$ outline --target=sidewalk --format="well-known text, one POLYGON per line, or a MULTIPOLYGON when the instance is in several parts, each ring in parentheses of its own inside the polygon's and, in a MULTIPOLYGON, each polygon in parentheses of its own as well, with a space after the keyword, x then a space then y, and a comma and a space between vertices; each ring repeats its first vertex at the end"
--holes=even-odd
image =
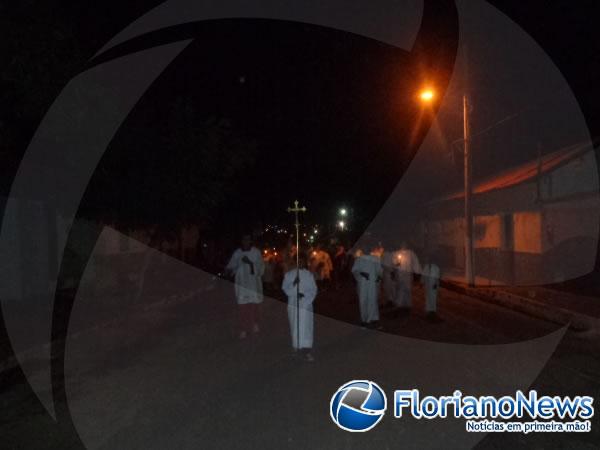
POLYGON ((574 330, 600 330, 600 298, 584 296, 541 286, 528 286, 522 287, 495 285, 492 280, 476 278, 476 287, 467 287, 463 274, 455 273, 444 274, 441 284, 445 287, 485 301, 491 302, 538 318, 561 324, 569 324, 574 330))

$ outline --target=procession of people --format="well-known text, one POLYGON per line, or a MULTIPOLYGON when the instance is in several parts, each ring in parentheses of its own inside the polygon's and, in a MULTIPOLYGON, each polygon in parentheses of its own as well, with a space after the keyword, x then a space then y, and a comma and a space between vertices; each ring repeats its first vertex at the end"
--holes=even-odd
POLYGON ((351 252, 347 252, 344 245, 335 242, 330 248, 333 258, 325 246, 317 244, 298 249, 291 240, 281 249, 268 246, 261 251, 253 242, 250 234, 242 236, 241 246, 234 251, 226 267, 226 272, 233 278, 235 296, 238 307, 239 338, 243 340, 260 332, 259 307, 263 300, 263 283, 268 294, 278 298, 278 292, 284 293, 288 307, 288 317, 292 349, 308 361, 315 360, 312 352, 314 336, 313 305, 319 294, 332 287, 335 292, 354 278, 360 325, 365 328, 381 330, 380 311, 390 312, 392 318, 409 315, 413 304, 413 285, 418 279, 424 288, 424 311, 427 319, 438 322, 437 301, 440 277, 440 269, 431 252, 423 252, 423 266, 420 261, 415 250, 404 241, 396 248, 370 238, 360 241, 351 252))

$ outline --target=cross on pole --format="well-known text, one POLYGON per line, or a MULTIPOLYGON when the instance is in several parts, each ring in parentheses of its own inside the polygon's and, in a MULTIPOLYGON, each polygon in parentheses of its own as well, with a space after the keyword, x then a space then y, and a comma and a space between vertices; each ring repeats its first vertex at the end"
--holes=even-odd
POLYGON ((306 212, 306 207, 302 206, 301 208, 299 205, 299 201, 295 199, 294 203, 294 207, 288 207, 286 212, 293 212, 295 216, 296 240, 296 280, 298 280, 296 284, 296 332, 297 330, 296 339, 296 351, 298 351, 300 346, 300 322, 299 299, 300 291, 299 282, 299 255, 300 251, 299 240, 300 228, 299 217, 298 213, 302 212, 306 212))

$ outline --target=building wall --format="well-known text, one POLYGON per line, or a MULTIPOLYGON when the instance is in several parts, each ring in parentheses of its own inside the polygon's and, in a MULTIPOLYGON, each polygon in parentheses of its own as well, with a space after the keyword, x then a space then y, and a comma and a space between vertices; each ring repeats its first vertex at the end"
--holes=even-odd
POLYGON ((522 211, 513 213, 513 237, 514 241, 512 247, 515 252, 534 254, 542 254, 542 238, 541 227, 542 221, 541 214, 541 210, 536 211, 522 211))
MULTIPOLYGON (((584 275, 595 268, 600 224, 600 197, 598 191, 599 186, 595 152, 589 151, 538 178, 534 177, 527 182, 488 191, 482 194, 474 195, 472 205, 474 217, 474 262, 476 274, 496 282, 512 284, 543 284, 562 281, 584 275)), ((448 270, 464 268, 464 198, 453 197, 431 203, 428 208, 426 221, 430 223, 429 228, 439 228, 430 244, 443 250, 440 262, 448 270)))
POLYGON ((577 277, 588 272, 595 266, 599 232, 598 215, 600 204, 598 197, 590 197, 584 200, 555 203, 546 205, 544 209, 543 233, 543 244, 546 268, 553 272, 553 277, 557 282, 577 277))
MULTIPOLYGON (((552 203, 532 205, 532 209, 474 216, 474 263, 476 275, 493 283, 508 284, 542 284, 570 279, 586 273, 594 267, 599 229, 598 218, 600 203, 598 196, 590 196, 552 203)), ((428 246, 437 249, 438 261, 443 268, 451 272, 464 270, 464 219, 460 217, 428 219, 428 246)))
POLYGON ((595 153, 591 151, 583 154, 579 157, 560 167, 542 176, 540 185, 541 189, 542 199, 545 200, 556 198, 560 198, 588 191, 598 188, 598 174, 595 153))
POLYGON ((588 201, 577 204, 573 203, 562 203, 546 206, 544 210, 544 237, 543 242, 545 251, 551 250, 555 246, 564 241, 583 236, 594 238, 598 236, 598 223, 595 214, 590 214, 590 208, 598 208, 599 202, 588 201))
POLYGON ((502 218, 500 214, 494 215, 474 216, 474 248, 502 248, 502 218))
POLYGON ((464 267, 464 220, 459 218, 429 221, 426 226, 426 242, 423 246, 433 251, 438 259, 440 265, 459 268, 464 267))

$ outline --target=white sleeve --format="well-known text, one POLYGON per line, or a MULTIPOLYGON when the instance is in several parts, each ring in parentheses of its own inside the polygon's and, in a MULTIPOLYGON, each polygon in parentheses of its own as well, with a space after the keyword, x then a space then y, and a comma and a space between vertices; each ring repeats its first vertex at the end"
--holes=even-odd
POLYGON ((314 277, 310 272, 304 273, 302 291, 304 297, 308 303, 312 303, 317 295, 318 289, 314 277))
POLYGON ((294 285, 293 284, 295 279, 296 273, 295 269, 286 273, 283 280, 282 285, 282 289, 286 295, 286 296, 290 297, 294 295, 296 293, 296 289, 294 285))
POLYGON ((237 271, 237 269, 239 265, 240 254, 240 250, 238 248, 233 254, 230 259, 226 267, 226 269, 231 271, 233 272, 237 271))

